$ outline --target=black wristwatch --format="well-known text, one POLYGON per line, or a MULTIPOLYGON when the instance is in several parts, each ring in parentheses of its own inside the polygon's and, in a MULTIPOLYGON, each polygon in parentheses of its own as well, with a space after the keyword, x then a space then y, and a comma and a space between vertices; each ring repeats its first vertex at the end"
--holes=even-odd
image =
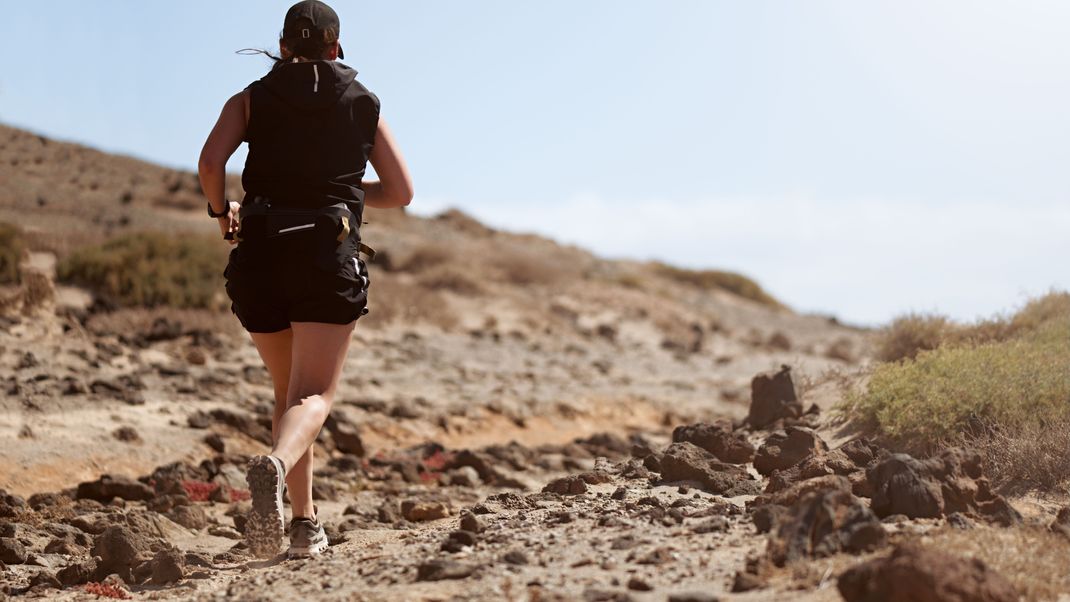
POLYGON ((225 217, 229 215, 230 209, 230 202, 225 199, 225 209, 220 213, 214 213, 210 202, 208 202, 207 207, 208 215, 213 218, 225 217))

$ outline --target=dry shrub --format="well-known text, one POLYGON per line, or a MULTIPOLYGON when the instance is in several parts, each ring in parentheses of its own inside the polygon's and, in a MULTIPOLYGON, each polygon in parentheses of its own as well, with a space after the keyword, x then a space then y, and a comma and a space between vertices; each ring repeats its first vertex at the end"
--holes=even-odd
POLYGON ((463 212, 457 209, 449 209, 434 217, 436 221, 450 225, 456 230, 472 235, 480 237, 486 237, 494 235, 495 231, 487 227, 474 218, 463 212))
POLYGON ((849 392, 841 409, 847 417, 869 426, 894 446, 913 451, 926 452, 947 444, 965 443, 982 449, 988 458, 992 477, 1001 484, 1017 480, 1022 486, 1049 489, 1060 486, 1070 474, 1070 461, 1044 449, 1064 450, 1070 417, 1070 309, 1065 293, 1053 293, 1029 303, 1019 313, 1008 319, 989 320, 974 325, 956 326, 950 334, 945 331, 934 349, 918 351, 914 358, 874 366, 864 390, 849 392))
POLYGON ((442 244, 434 243, 418 247, 404 259, 399 267, 398 271, 416 273, 424 271, 428 269, 452 262, 455 256, 453 251, 447 246, 442 244))
POLYGON ((22 230, 16 225, 0 221, 0 284, 10 284, 20 282, 20 266, 26 254, 27 246, 22 230))
POLYGON ((780 308, 786 307, 766 292, 754 281, 740 274, 731 272, 712 270, 689 270, 655 262, 653 268, 655 273, 674 281, 704 290, 722 290, 771 307, 780 308))
POLYGON ((1062 490, 1070 483, 1070 457, 1067 453, 1067 444, 1070 440, 1070 418, 1060 417, 1038 422, 1026 422, 1015 428, 1000 429, 994 426, 982 429, 982 435, 965 438, 964 442, 980 451, 994 485, 1006 493, 1021 493, 1031 490, 1053 491, 1062 490))
POLYGON ((384 274, 373 275, 368 304, 369 314, 360 321, 371 328, 380 328, 393 322, 411 323, 420 322, 435 325, 446 331, 456 327, 459 322, 445 297, 439 292, 384 274))
POLYGON ((140 232, 113 237, 100 245, 81 249, 60 262, 57 268, 59 279, 82 286, 119 305, 151 307, 158 306, 207 308, 221 303, 224 280, 222 274, 226 261, 226 249, 216 237, 189 234, 177 235, 160 232, 140 232))
POLYGON ((94 334, 101 335, 121 333, 128 337, 144 336, 152 332, 157 320, 164 319, 182 333, 205 332, 220 334, 240 335, 243 331, 238 320, 231 312, 201 309, 179 309, 163 307, 155 308, 123 308, 116 311, 92 314, 85 323, 86 328, 94 334))
POLYGON ((945 528, 930 532, 924 536, 918 538, 923 545, 956 556, 980 559, 990 568, 1008 580, 1024 600, 1057 600, 1065 592, 1070 590, 1070 573, 1066 569, 1070 564, 1070 542, 1065 537, 1051 532, 1041 526, 1028 525, 1014 528, 1000 528, 980 526, 967 530, 945 528))
POLYGON ((1046 295, 1033 299, 1010 317, 997 317, 970 324, 956 324, 944 316, 936 315, 910 314, 895 319, 891 324, 880 331, 877 340, 877 359, 886 362, 915 358, 919 352, 936 349, 942 345, 972 345, 1003 341, 1027 334, 1060 317, 1070 316, 1070 293, 1053 291, 1046 295))
POLYGON ((497 270, 504 281, 518 286, 539 285, 547 285, 557 283, 570 276, 577 276, 576 270, 567 268, 559 262, 555 262, 546 256, 537 252, 513 249, 502 249, 489 260, 490 265, 497 270))
POLYGON ((479 296, 485 293, 485 289, 483 285, 467 273, 457 268, 449 266, 440 266, 427 271, 419 277, 420 286, 432 290, 446 290, 464 296, 479 296))
POLYGON ((22 313, 27 314, 50 303, 55 298, 55 290, 52 282, 48 275, 36 270, 28 270, 22 274, 22 313))

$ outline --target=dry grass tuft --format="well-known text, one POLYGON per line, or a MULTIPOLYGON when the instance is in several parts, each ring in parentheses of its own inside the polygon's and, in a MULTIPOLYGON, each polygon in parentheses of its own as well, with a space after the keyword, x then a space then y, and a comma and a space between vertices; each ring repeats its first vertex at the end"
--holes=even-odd
POLYGON ((398 271, 417 273, 445 264, 453 262, 455 258, 455 252, 444 244, 432 243, 418 247, 401 262, 398 271))
POLYGON ((535 251, 504 248, 489 260, 490 265, 499 273, 500 279, 511 284, 521 286, 556 284, 566 279, 579 277, 579 273, 574 266, 565 265, 554 261, 548 257, 535 251))
POLYGON ((712 270, 688 270, 661 263, 653 263, 655 273, 674 281, 704 290, 723 290, 741 297, 772 307, 781 308, 785 306, 763 290, 758 283, 740 274, 731 272, 712 270))
POLYGON ((216 307, 224 298, 222 273, 226 262, 226 248, 214 237, 187 234, 180 236, 159 232, 138 232, 109 239, 102 244, 85 248, 63 259, 57 267, 58 279, 91 289, 97 294, 120 306, 199 308, 216 307))
POLYGON ((20 282, 20 265, 25 256, 27 248, 26 241, 22 231, 17 225, 4 222, 0 222, 0 284, 14 284, 20 282))
POLYGON ((485 286, 464 271, 455 267, 443 265, 429 270, 418 277, 420 285, 430 290, 443 290, 452 292, 459 295, 472 297, 483 295, 486 291, 485 286))
POLYGON ((372 328, 378 328, 397 321, 408 323, 425 323, 434 325, 444 330, 451 330, 459 324, 458 318, 441 292, 428 289, 388 274, 372 274, 372 285, 369 292, 368 315, 360 321, 372 328))

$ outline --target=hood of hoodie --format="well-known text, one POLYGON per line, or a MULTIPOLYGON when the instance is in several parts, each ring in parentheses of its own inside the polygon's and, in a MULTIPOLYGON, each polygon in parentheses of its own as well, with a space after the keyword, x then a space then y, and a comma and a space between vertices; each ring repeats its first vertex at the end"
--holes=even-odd
POLYGON ((334 106, 356 79, 356 70, 337 61, 318 60, 285 64, 275 69, 260 80, 270 93, 296 109, 311 111, 323 110, 334 106))

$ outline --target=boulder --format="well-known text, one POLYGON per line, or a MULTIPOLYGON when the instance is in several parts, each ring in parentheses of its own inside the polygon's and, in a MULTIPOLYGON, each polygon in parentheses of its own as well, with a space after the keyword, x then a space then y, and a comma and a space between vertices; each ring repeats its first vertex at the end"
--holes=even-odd
POLYGON ((767 477, 777 470, 784 470, 792 467, 809 456, 827 451, 827 445, 812 429, 793 426, 781 431, 773 432, 759 448, 754 459, 754 465, 757 471, 767 477))
POLYGON ((27 561, 28 555, 27 551, 23 545, 17 539, 9 537, 2 537, 0 540, 0 562, 9 565, 16 565, 23 564, 27 561))
POLYGON ((913 544, 903 544, 896 547, 890 556, 869 561, 850 568, 839 577, 837 587, 846 602, 891 602, 905 600, 916 602, 1016 602, 1019 597, 1013 586, 1003 577, 990 569, 979 559, 965 559, 913 544))
POLYGON ((906 454, 892 454, 867 469, 867 480, 873 489, 872 509, 880 517, 901 514, 911 518, 933 518, 960 512, 967 516, 1006 526, 1021 524, 1022 517, 1003 497, 992 493, 988 479, 983 476, 980 457, 976 452, 954 448, 945 451, 939 456, 920 461, 906 454))
POLYGON ((877 517, 857 498, 848 492, 837 490, 811 493, 804 498, 785 516, 775 526, 770 533, 766 553, 769 559, 778 567, 803 558, 825 557, 840 552, 859 553, 876 549, 886 542, 886 532, 877 517))
POLYGON ((6 518, 13 517, 27 508, 27 503, 22 497, 9 493, 4 490, 0 489, 0 518, 6 518))
POLYGON ((131 501, 146 501, 152 499, 155 493, 152 488, 145 484, 128 478, 119 476, 103 475, 98 480, 80 483, 77 488, 76 498, 81 499, 89 499, 104 503, 108 503, 115 498, 131 501))
POLYGON ((132 569, 139 564, 141 554, 147 552, 150 547, 150 542, 127 527, 122 525, 115 525, 108 528, 95 538, 92 554, 100 558, 97 570, 97 575, 102 578, 114 573, 128 582, 132 581, 132 569))
POLYGON ((342 452, 348 454, 352 454, 363 458, 366 454, 366 450, 357 427, 344 418, 332 413, 327 419, 324 425, 331 435, 337 449, 342 452))
POLYGON ((752 399, 746 422, 755 428, 763 428, 781 419, 788 418, 799 418, 803 413, 802 403, 798 399, 795 386, 791 376, 791 368, 784 364, 779 371, 758 374, 753 378, 751 383, 752 399))
POLYGON ((177 550, 173 549, 165 549, 157 552, 152 560, 152 583, 159 585, 174 583, 183 579, 185 572, 185 558, 183 554, 177 550))
POLYGON ((700 423, 677 427, 672 434, 672 441, 677 442, 689 442, 709 452, 722 461, 736 464, 740 464, 752 461, 755 454, 754 447, 743 434, 732 430, 731 424, 725 421, 720 421, 713 423, 700 423))
POLYGON ((659 464, 662 480, 667 482, 684 481, 691 481, 701 484, 704 489, 712 493, 731 497, 737 495, 756 494, 761 486, 747 470, 737 465, 723 463, 712 454, 689 442, 677 442, 670 445, 661 456, 659 464))

